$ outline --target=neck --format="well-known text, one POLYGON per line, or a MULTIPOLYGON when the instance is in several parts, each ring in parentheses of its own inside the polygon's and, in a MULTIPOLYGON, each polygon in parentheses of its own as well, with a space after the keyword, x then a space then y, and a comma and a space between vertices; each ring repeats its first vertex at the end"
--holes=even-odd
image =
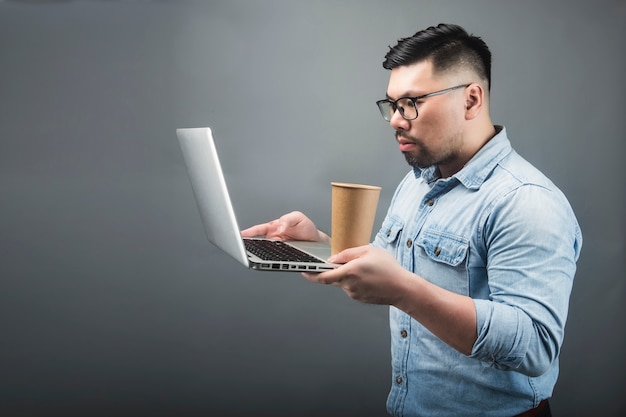
POLYGON ((491 120, 487 120, 479 126, 475 126, 470 128, 468 133, 464 135, 463 144, 457 156, 454 160, 447 163, 441 163, 438 167, 442 178, 448 178, 460 171, 471 158, 492 138, 497 134, 497 132, 491 120))

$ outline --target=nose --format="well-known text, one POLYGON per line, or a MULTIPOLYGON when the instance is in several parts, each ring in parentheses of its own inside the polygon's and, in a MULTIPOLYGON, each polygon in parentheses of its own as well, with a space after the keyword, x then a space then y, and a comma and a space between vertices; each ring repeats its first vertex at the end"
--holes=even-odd
POLYGON ((408 130, 410 124, 408 120, 404 119, 400 113, 400 112, 397 108, 393 114, 392 114, 390 122, 389 122, 391 126, 395 130, 408 130))

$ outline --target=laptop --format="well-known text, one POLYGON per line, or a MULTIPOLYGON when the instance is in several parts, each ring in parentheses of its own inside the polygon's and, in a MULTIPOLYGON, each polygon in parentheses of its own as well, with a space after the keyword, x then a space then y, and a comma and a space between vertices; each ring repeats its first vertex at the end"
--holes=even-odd
POLYGON ((265 271, 318 272, 335 268, 337 265, 325 261, 331 255, 330 244, 323 242, 297 241, 284 241, 261 238, 243 238, 236 219, 219 159, 211 128, 203 128, 181 128, 176 130, 178 139, 207 238, 213 244, 248 268, 265 271))

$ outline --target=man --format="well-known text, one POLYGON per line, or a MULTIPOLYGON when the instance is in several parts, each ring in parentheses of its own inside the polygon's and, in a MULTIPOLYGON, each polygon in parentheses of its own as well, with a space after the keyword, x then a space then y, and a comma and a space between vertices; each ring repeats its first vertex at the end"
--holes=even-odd
MULTIPOLYGON (((558 376, 558 363, 575 269, 582 242, 581 232, 569 203, 555 185, 513 150, 504 127, 492 124, 489 107, 491 53, 484 42, 456 25, 441 24, 401 40, 387 53, 383 66, 390 71, 387 98, 377 103, 383 116, 391 125, 401 152, 413 168, 398 186, 385 219, 372 245, 348 249, 329 259, 342 265, 332 271, 303 275, 312 282, 339 286, 352 298, 361 302, 390 305, 393 379, 386 409, 394 416, 550 416, 548 401, 558 376)), ((254 226, 242 232, 244 236, 264 235, 271 238, 322 240, 331 239, 300 212, 293 212, 269 223, 254 226)))

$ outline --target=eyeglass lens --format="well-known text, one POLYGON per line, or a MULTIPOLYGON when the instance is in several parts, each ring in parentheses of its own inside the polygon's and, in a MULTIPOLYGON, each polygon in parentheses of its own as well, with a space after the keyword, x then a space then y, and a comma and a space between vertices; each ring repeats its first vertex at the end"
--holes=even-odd
POLYGON ((390 121, 397 108, 400 113, 405 119, 410 120, 417 118, 417 110, 414 101, 410 98, 402 98, 394 104, 394 103, 387 101, 383 101, 379 103, 380 110, 385 120, 390 121))

